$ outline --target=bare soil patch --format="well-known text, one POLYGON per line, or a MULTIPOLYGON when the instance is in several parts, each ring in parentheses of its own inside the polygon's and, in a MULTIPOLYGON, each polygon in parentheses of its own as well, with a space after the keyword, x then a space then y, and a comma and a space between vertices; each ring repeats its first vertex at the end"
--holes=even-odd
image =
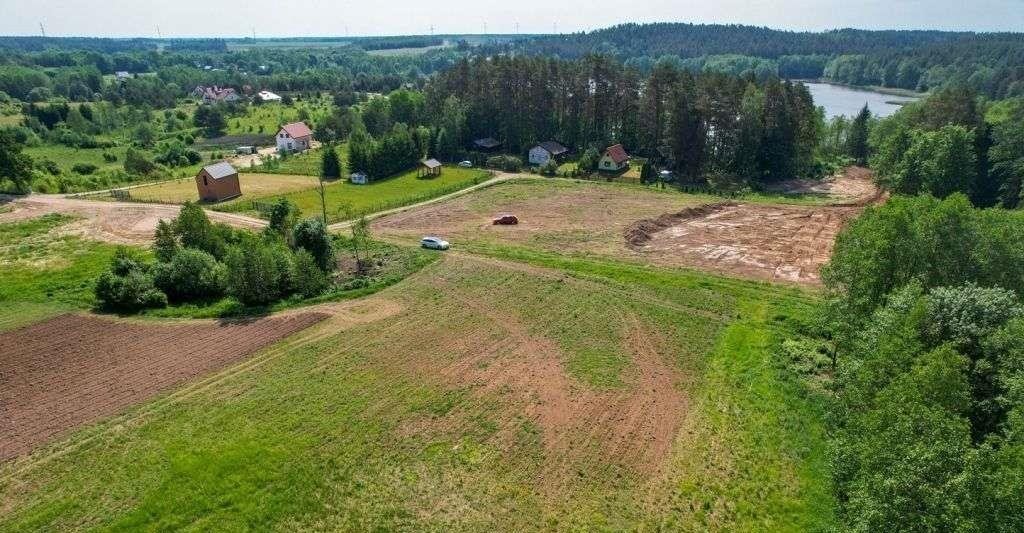
POLYGON ((873 180, 873 174, 868 168, 852 166, 847 168, 840 174, 819 180, 803 179, 786 180, 769 186, 768 191, 781 193, 819 196, 829 199, 829 204, 845 206, 866 205, 880 199, 882 192, 875 184, 873 180))
POLYGON ((190 321, 185 323, 155 324, 84 315, 65 315, 0 335, 0 461, 15 457, 77 427, 117 413, 125 408, 185 382, 192 378, 227 366, 286 336, 315 324, 329 315, 320 313, 301 313, 278 317, 228 321, 190 321))
MULTIPOLYGON (((516 448, 524 420, 537 426, 544 453, 538 486, 554 494, 572 483, 577 470, 599 464, 621 465, 645 478, 661 470, 669 455, 689 402, 686 391, 689 378, 669 360, 673 351, 659 332, 644 326, 638 317, 627 312, 622 315, 622 352, 630 355, 633 362, 621 388, 595 389, 571 377, 565 366, 566 355, 555 340, 536 334, 518 313, 462 292, 442 279, 433 281, 456 304, 482 318, 479 332, 448 341, 440 350, 454 356, 443 365, 408 359, 409 373, 437 375, 450 386, 468 391, 472 400, 461 404, 442 417, 429 416, 411 421, 401 430, 403 434, 450 434, 464 431, 467 423, 471 424, 473 405, 489 397, 500 396, 506 407, 496 421, 499 428, 491 442, 506 449, 516 448)), ((530 274, 562 279, 558 272, 538 271, 530 274)), ((583 290, 587 290, 587 281, 564 280, 583 290)))
MULTIPOLYGON (((169 220, 177 216, 181 206, 173 205, 97 201, 76 199, 55 195, 31 195, 24 198, 17 198, 6 205, 11 206, 10 212, 0 213, 0 223, 30 219, 50 213, 61 213, 78 216, 80 220, 61 227, 60 232, 85 238, 118 244, 143 245, 151 243, 156 226, 161 219, 169 220)), ((266 225, 265 221, 241 215, 208 211, 207 214, 212 221, 225 223, 239 228, 260 228, 266 225)))
POLYGON ((860 213, 861 207, 805 207, 750 204, 719 204, 692 216, 676 216, 677 224, 646 234, 639 229, 624 236, 636 251, 657 264, 695 267, 725 274, 761 279, 814 285, 820 283, 820 268, 829 260, 836 236, 846 224, 860 213))

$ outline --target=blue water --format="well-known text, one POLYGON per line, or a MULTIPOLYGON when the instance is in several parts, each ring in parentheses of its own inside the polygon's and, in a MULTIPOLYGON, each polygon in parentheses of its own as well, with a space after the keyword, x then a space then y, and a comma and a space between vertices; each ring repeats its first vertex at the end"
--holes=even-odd
POLYGON ((858 114, 866 103, 875 117, 883 117, 890 116, 902 107, 891 103, 895 101, 902 102, 914 102, 917 98, 890 95, 868 90, 856 89, 824 83, 818 83, 804 82, 814 99, 815 105, 824 107, 827 120, 840 115, 852 118, 858 114))

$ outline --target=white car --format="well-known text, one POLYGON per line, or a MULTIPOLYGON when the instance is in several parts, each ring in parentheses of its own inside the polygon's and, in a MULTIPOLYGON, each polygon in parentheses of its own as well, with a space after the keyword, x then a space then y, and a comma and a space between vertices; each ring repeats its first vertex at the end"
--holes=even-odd
POLYGON ((458 162, 458 166, 464 168, 472 168, 473 165, 471 161, 466 160, 459 163, 458 162))
POLYGON ((429 237, 424 237, 421 241, 421 246, 424 248, 438 250, 446 250, 450 248, 450 243, 438 237, 427 236, 429 237))

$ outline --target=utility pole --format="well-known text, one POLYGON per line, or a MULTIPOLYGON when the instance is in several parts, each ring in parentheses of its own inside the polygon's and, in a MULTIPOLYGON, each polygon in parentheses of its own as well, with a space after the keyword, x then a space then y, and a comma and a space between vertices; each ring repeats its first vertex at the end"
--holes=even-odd
POLYGON ((39 25, 41 31, 42 37, 46 38, 46 34, 45 29, 42 22, 40 20, 39 25))
POLYGON ((162 34, 159 25, 158 26, 157 24, 156 29, 158 36, 159 39, 162 39, 162 34))

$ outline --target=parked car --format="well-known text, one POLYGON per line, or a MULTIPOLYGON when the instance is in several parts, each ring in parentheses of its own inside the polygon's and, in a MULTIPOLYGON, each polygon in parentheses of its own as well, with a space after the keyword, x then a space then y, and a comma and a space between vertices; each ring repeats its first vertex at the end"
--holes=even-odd
POLYGON ((458 163, 458 166, 464 168, 471 168, 473 167, 473 163, 471 161, 465 160, 458 163))
POLYGON ((421 239, 421 246, 424 248, 438 250, 446 250, 450 248, 450 243, 438 237, 428 236, 421 239))
POLYGON ((495 225, 517 225, 519 221, 515 215, 509 214, 500 214, 493 219, 492 224, 495 225))

